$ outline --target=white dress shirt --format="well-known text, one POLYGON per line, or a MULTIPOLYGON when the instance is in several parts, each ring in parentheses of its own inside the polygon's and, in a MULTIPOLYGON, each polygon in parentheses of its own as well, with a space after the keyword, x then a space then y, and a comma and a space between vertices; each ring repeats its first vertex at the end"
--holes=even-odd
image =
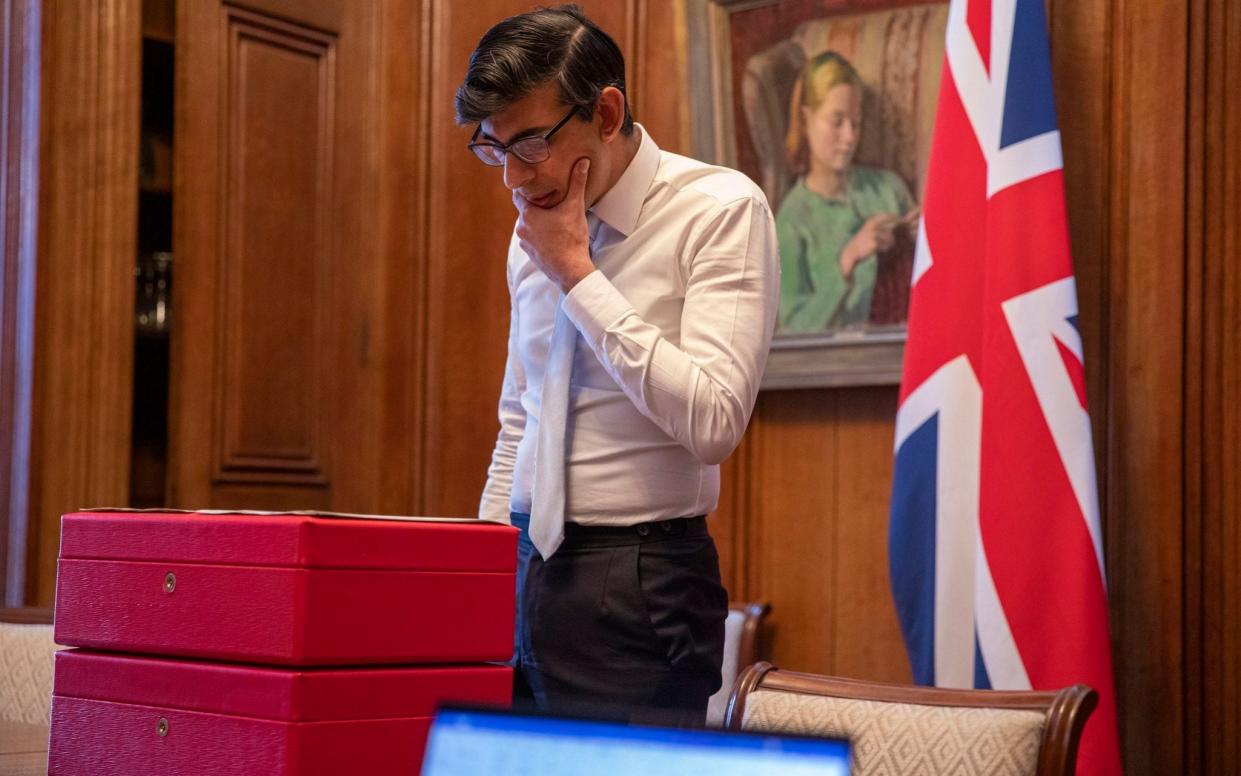
MULTIPOLYGON (((706 513, 717 507, 720 463, 738 446, 755 402, 776 320, 779 289, 779 261, 773 217, 762 191, 742 173, 661 151, 639 124, 640 148, 618 181, 591 209, 601 222, 593 247, 595 270, 566 294, 564 307, 577 332, 569 399, 565 454, 566 520, 584 525, 623 525, 706 513)), ((499 405, 500 428, 479 510, 482 518, 508 522, 510 511, 530 512, 543 372, 560 291, 531 261, 513 236, 506 263, 512 315, 506 369, 499 405)))

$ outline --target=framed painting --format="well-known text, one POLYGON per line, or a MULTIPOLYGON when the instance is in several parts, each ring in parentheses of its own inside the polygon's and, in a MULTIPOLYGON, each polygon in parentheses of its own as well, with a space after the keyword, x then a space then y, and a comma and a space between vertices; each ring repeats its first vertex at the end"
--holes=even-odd
POLYGON ((900 380, 914 251, 918 240, 920 201, 931 141, 948 10, 946 3, 905 0, 687 0, 692 148, 698 158, 741 170, 761 185, 776 217, 782 275, 778 324, 763 383, 763 389, 896 384, 900 380))

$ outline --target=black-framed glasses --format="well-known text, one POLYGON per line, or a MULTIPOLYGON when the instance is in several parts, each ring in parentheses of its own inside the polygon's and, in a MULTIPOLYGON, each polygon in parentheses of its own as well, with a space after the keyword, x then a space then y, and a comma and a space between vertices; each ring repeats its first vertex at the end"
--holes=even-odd
POLYGON ((581 109, 575 106, 554 126, 546 134, 518 138, 508 145, 489 140, 477 141, 481 128, 481 124, 476 128, 468 147, 484 164, 495 167, 504 166, 506 154, 511 153, 524 162, 530 164, 537 164, 547 160, 550 156, 550 139, 581 109))

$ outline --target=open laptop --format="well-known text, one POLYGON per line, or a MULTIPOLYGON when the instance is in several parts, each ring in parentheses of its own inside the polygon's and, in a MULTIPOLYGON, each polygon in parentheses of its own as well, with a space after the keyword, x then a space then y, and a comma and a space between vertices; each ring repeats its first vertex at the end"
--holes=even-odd
POLYGON ((762 774, 785 776, 846 776, 849 772, 849 745, 845 741, 714 730, 659 728, 513 712, 450 707, 439 711, 432 726, 421 776, 612 776, 668 776, 684 774, 695 776, 734 776, 762 774))

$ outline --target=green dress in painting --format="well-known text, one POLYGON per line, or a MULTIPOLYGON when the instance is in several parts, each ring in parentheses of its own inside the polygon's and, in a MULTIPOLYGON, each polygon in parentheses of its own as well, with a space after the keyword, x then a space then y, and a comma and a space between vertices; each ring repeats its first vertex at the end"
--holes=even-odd
POLYGON ((799 179, 783 200, 776 218, 782 273, 779 324, 782 332, 818 332, 863 326, 868 322, 878 267, 877 257, 871 256, 855 265, 852 278, 846 280, 841 273, 839 258, 842 251, 866 220, 879 213, 907 214, 915 204, 906 184, 896 173, 879 168, 855 166, 851 170, 847 191, 842 199, 827 199, 807 188, 804 179, 799 179))

